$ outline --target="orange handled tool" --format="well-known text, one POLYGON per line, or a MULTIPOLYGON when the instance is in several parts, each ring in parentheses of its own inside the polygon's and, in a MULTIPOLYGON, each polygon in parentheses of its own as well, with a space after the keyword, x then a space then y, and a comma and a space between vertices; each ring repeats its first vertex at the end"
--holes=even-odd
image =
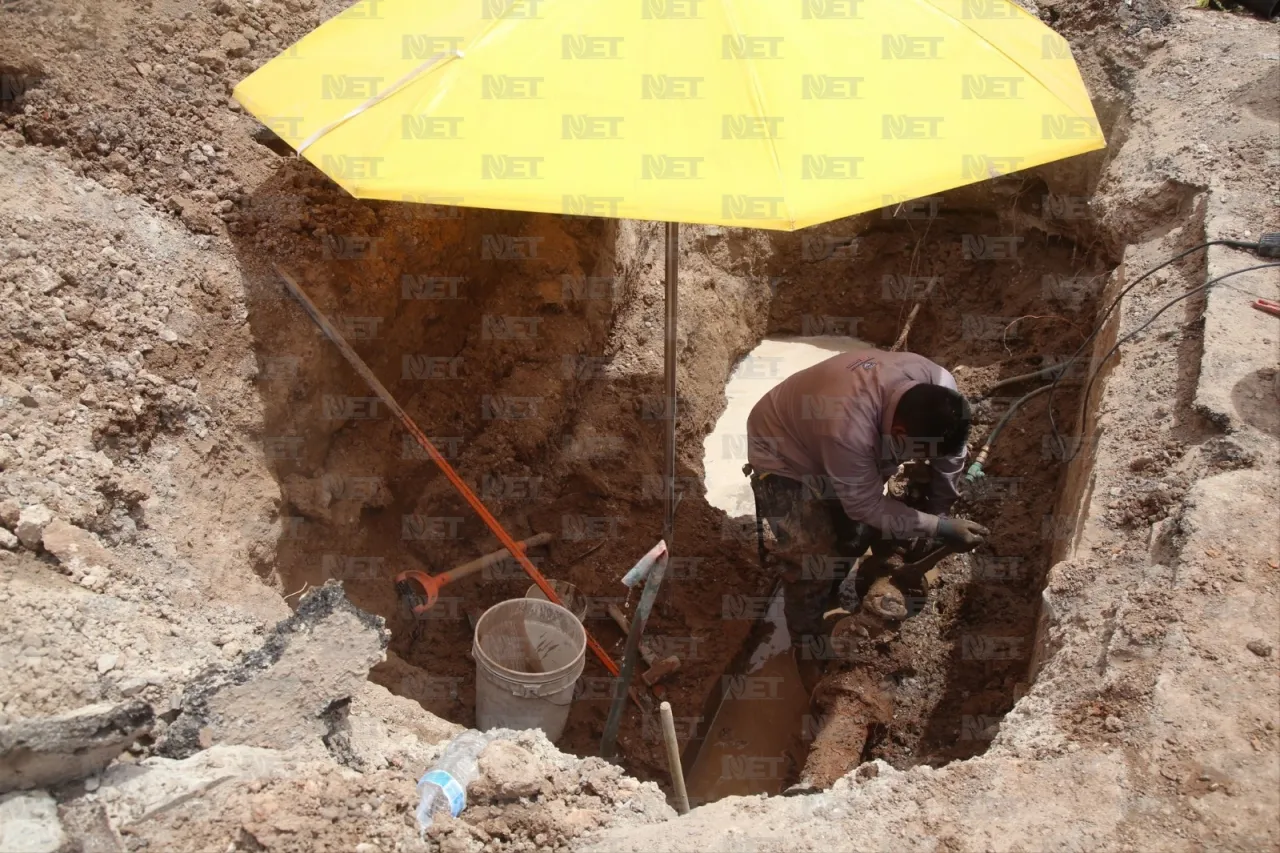
MULTIPOLYGON (((563 606, 563 602, 544 576, 528 559, 514 540, 488 510, 416 424, 390 394, 341 334, 287 273, 278 265, 273 265, 289 291, 310 317, 338 349, 354 370, 384 402, 418 444, 422 447, 445 476, 548 599, 553 603, 563 606)), ((587 645, 609 672, 616 677, 620 674, 620 668, 588 630, 587 645)))
MULTIPOLYGON (((415 616, 420 616, 434 607, 438 599, 440 589, 449 584, 509 558, 512 554, 506 549, 502 549, 459 566, 449 571, 436 575, 429 575, 420 571, 412 570, 405 571, 396 576, 395 582, 398 587, 411 581, 415 582, 422 588, 426 601, 413 606, 412 611, 415 616)), ((552 539, 551 533, 541 533, 517 543, 521 552, 530 547, 545 544, 552 539)))

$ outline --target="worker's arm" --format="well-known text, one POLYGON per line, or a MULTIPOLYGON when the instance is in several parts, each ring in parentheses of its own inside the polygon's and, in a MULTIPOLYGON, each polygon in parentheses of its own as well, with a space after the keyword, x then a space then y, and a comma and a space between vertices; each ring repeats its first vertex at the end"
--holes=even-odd
POLYGON ((823 466, 831 478, 832 491, 839 499, 845 512, 852 520, 864 523, 879 530, 888 538, 901 539, 936 536, 939 517, 912 508, 884 494, 884 482, 876 463, 877 448, 860 446, 856 443, 831 438, 824 442, 821 451, 823 466))
POLYGON ((951 508, 959 496, 959 481, 963 471, 966 455, 963 451, 960 455, 935 459, 930 462, 931 477, 925 508, 930 513, 940 516, 949 514, 951 508))
MULTIPOLYGON (((958 455, 931 460, 931 481, 925 509, 929 512, 939 516, 948 514, 952 506, 959 496, 959 481, 964 468, 967 452, 963 447, 958 455)), ((949 371, 939 368, 939 372, 934 381, 939 385, 958 392, 958 388, 953 376, 949 371)))

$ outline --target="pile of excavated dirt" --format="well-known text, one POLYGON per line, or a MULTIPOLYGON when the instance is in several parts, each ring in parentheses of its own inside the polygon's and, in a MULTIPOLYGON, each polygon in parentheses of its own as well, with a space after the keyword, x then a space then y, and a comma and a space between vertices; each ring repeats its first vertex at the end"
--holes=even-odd
POLYGON ((414 813, 416 773, 409 769, 352 771, 328 763, 282 769, 269 778, 213 789, 187 807, 137 819, 127 836, 154 849, 313 851, 445 850, 450 851, 568 851, 581 835, 605 825, 655 823, 675 816, 659 788, 624 776, 619 768, 597 758, 578 761, 560 753, 538 732, 518 733, 500 730, 480 757, 480 775, 470 787, 465 821, 442 817, 420 838, 414 813))
MULTIPOLYGON (((0 8, 0 850, 1275 849, 1280 843, 1280 464, 1275 320, 1247 306, 1280 295, 1275 269, 1230 279, 1176 304, 1120 351, 1082 401, 1079 379, 1119 337, 1210 277, 1260 262, 1236 249, 1198 251, 1137 284, 1054 397, 1054 419, 1067 438, 1080 437, 1074 460, 1053 440, 1042 395, 1004 432, 986 479, 959 509, 995 531, 987 547, 943 563, 940 586, 889 634, 861 644, 837 681, 853 693, 868 683, 893 701, 869 732, 838 732, 821 756, 834 777, 830 791, 797 797, 729 798, 676 820, 652 780, 667 784, 656 718, 632 709, 624 717, 619 746, 631 777, 595 758, 569 757, 539 735, 502 733, 484 759, 470 808, 421 839, 413 826, 414 781, 475 712, 470 617, 530 582, 508 561, 447 590, 427 618, 412 619, 391 580, 400 570, 439 572, 500 547, 282 289, 271 264, 292 272, 515 537, 552 532, 534 557, 588 596, 587 627, 619 658, 623 637, 605 611, 632 607, 620 575, 661 535, 662 231, 655 225, 349 199, 311 165, 288 156, 228 96, 237 82, 347 3, 314 0, 21 1, 0 8)), ((954 371, 966 393, 1069 357, 1121 290, 1159 262, 1210 239, 1280 230, 1278 24, 1158 0, 1023 3, 1071 42, 1108 140, 1107 151, 788 235, 702 226, 682 228, 677 556, 648 632, 656 647, 683 660, 665 684, 690 760, 775 581, 757 567, 751 527, 703 498, 702 443, 722 409, 732 366, 767 334, 854 334, 884 348, 897 339, 910 308, 925 297, 905 345, 954 371)), ((589 658, 559 749, 590 757, 597 751, 611 681, 589 658)), ((1014 398, 1033 385, 1007 387, 979 402, 975 446, 1014 398)), ((776 790, 800 769, 773 755, 722 771, 776 774, 776 790)), ((814 719, 779 721, 812 739, 814 719)))

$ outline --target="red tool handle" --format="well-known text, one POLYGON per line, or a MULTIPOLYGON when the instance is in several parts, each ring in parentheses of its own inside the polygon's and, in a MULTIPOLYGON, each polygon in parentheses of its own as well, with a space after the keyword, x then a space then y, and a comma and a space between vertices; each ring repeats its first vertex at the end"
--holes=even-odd
POLYGON ((1259 299, 1252 303, 1252 307, 1262 312, 1275 316, 1280 317, 1280 303, 1266 299, 1259 299))

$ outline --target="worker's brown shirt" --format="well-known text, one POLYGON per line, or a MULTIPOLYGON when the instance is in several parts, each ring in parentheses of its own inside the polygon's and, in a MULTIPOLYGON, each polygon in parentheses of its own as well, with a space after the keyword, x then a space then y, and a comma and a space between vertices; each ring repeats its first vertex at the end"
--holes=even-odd
MULTIPOLYGON (((897 539, 936 535, 938 515, 918 511, 884 494, 884 484, 907 458, 904 448, 894 447, 889 432, 897 402, 908 388, 924 382, 957 389, 951 373, 920 355, 865 349, 837 355, 788 377, 757 403, 748 418, 748 460, 755 471, 773 473, 807 483, 825 496, 838 498, 849 518, 868 524, 897 539)), ((957 487, 964 461, 964 452, 957 456, 934 459, 930 509, 935 513, 947 511, 958 494, 957 487)))

